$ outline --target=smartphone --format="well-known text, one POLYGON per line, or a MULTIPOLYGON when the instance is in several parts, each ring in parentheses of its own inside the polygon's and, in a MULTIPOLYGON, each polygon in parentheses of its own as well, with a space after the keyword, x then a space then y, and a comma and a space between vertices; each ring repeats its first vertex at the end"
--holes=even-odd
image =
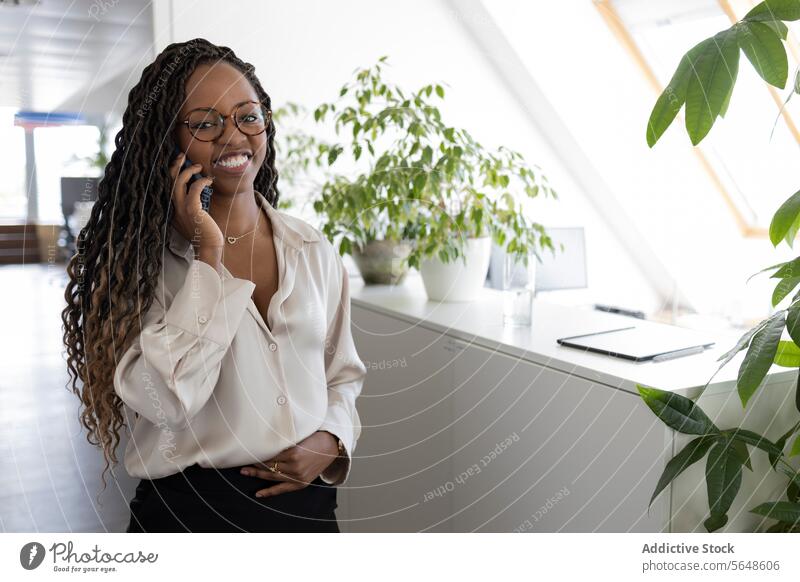
MULTIPOLYGON (((201 204, 204 211, 208 211, 213 190, 212 185, 206 185, 201 192, 201 204)), ((181 171, 193 165, 193 162, 189 159, 187 155, 181 168, 181 171)), ((196 180, 202 178, 202 173, 193 173, 189 181, 189 185, 196 180)), ((178 155, 184 153, 175 145, 174 151, 174 155, 178 155)))

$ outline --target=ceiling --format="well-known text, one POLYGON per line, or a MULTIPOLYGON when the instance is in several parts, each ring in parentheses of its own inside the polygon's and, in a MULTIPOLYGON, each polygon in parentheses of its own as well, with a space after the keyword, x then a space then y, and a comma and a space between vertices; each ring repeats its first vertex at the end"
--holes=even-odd
POLYGON ((0 106, 39 111, 75 111, 84 113, 90 118, 97 116, 119 116, 124 109, 128 91, 137 81, 142 70, 153 58, 151 2, 143 0, 21 0, 15 1, 0 0, 0 106))

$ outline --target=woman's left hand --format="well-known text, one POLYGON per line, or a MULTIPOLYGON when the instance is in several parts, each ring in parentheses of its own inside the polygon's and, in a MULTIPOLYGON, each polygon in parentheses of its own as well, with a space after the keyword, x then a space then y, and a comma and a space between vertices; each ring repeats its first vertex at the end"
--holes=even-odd
POLYGON ((336 438, 328 431, 317 431, 294 446, 281 451, 278 455, 263 462, 243 467, 241 472, 246 475, 282 482, 256 492, 256 497, 265 497, 302 489, 319 476, 338 457, 338 444, 336 438), (279 473, 271 471, 277 460, 279 473))

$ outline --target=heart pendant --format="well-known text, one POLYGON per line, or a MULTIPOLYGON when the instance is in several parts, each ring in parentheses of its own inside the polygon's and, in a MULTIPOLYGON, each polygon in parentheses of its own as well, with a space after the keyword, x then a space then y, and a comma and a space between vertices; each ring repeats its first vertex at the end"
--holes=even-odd
POLYGON ((234 244, 236 241, 236 237, 229 237, 231 236, 227 237, 227 240, 229 244, 234 244))

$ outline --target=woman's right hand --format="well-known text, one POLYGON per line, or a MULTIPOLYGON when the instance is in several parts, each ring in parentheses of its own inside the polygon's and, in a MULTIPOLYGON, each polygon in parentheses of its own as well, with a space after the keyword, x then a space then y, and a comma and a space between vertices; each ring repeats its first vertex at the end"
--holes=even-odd
POLYGON ((212 183, 214 177, 203 177, 194 181, 187 188, 187 184, 192 175, 202 170, 202 166, 198 163, 181 171, 180 168, 185 159, 185 154, 181 153, 175 157, 170 167, 170 173, 173 180, 172 197, 174 208, 174 214, 173 219, 175 228, 193 245, 196 255, 205 250, 212 251, 220 249, 224 246, 224 236, 216 222, 202 207, 201 200, 201 193, 204 187, 212 183))

